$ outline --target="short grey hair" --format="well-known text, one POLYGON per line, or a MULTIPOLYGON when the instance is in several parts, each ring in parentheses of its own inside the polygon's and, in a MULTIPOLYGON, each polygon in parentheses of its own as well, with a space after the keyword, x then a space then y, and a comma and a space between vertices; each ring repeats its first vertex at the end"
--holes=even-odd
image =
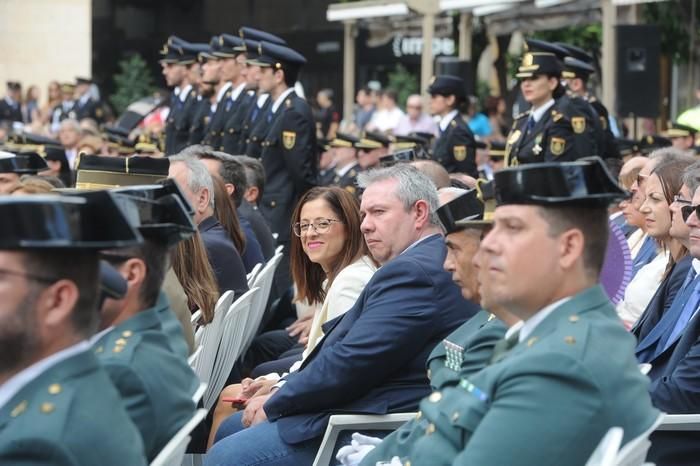
POLYGON ((653 161, 655 168, 670 162, 681 161, 693 161, 694 157, 685 151, 671 147, 665 147, 652 151, 649 156, 649 159, 653 161))
POLYGON ((402 202, 407 212, 418 200, 424 200, 429 206, 429 223, 437 227, 441 225, 439 218, 436 211, 439 203, 437 189, 429 177, 410 164, 400 163, 392 166, 370 170, 359 174, 357 180, 358 185, 361 189, 365 189, 372 184, 386 180, 393 179, 397 181, 397 185, 395 194, 402 202))
POLYGON ((700 186, 700 161, 696 161, 691 165, 686 168, 683 174, 683 182, 688 188, 690 192, 692 197, 700 186))
POLYGON ((209 191, 209 207, 214 208, 215 199, 214 184, 212 178, 205 165, 196 157, 185 153, 181 153, 176 155, 169 157, 171 163, 181 162, 185 164, 188 172, 187 181, 188 187, 193 193, 197 193, 205 188, 209 191))
POLYGON ((81 128, 80 124, 78 120, 73 118, 68 118, 61 121, 60 124, 59 128, 62 129, 68 129, 81 133, 81 128))

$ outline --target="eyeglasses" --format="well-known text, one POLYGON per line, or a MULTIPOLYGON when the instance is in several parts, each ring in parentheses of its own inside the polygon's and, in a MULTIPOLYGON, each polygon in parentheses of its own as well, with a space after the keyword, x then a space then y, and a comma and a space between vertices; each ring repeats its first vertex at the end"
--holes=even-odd
POLYGON ((680 204, 691 205, 691 201, 683 198, 679 195, 675 195, 673 198, 673 202, 680 204))
POLYGON ((26 279, 38 282, 45 283, 53 283, 59 280, 55 278, 41 276, 23 272, 10 270, 6 269, 0 269, 0 275, 5 275, 22 277, 26 279))
POLYGON ((320 234, 328 232, 330 228, 332 223, 343 223, 342 221, 334 219, 318 219, 313 222, 309 223, 300 223, 298 222, 293 224, 293 230, 296 236, 301 237, 303 233, 307 233, 310 227, 313 227, 313 229, 316 233, 320 234))
POLYGON ((693 212, 695 212, 697 217, 700 218, 700 204, 698 205, 693 205, 683 206, 681 207, 681 211, 682 217, 684 221, 688 221, 687 220, 693 212))

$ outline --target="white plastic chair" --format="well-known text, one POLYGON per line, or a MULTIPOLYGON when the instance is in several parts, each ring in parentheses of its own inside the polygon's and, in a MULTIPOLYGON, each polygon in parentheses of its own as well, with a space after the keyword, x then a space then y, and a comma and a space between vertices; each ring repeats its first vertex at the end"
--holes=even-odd
POLYGON ((279 245, 275 250, 275 254, 273 255, 277 255, 282 254, 282 252, 284 249, 284 245, 279 245))
POLYGON ((252 342, 256 334, 264 315, 265 310, 270 294, 276 269, 282 258, 282 254, 275 254, 267 263, 256 277, 252 286, 260 288, 260 292, 256 296, 251 305, 251 309, 245 327, 243 351, 246 351, 252 342))
POLYGON ((193 368, 202 382, 209 383, 213 368, 214 363, 221 339, 223 322, 234 298, 234 292, 230 290, 224 293, 219 299, 215 307, 214 316, 211 322, 206 325, 199 328, 195 334, 195 344, 203 347, 201 354, 196 360, 193 368))
POLYGON ((587 462, 585 466, 615 466, 617 461, 617 457, 624 434, 624 430, 619 427, 612 427, 601 440, 597 447, 587 462))
POLYGON ((621 448, 617 456, 616 466, 642 466, 645 462, 646 456, 651 443, 649 439, 650 434, 661 424, 666 414, 661 413, 652 425, 644 432, 635 438, 631 440, 621 448))
POLYGON ((416 417, 416 413, 396 413, 384 415, 334 415, 330 416, 327 428, 313 464, 313 466, 331 466, 333 460, 332 456, 340 431, 349 430, 353 432, 364 430, 373 430, 392 431, 397 429, 406 422, 416 417))
POLYGON ((248 319, 252 303, 259 292, 259 288, 253 288, 238 298, 231 306, 224 319, 219 347, 213 366, 208 386, 203 399, 204 407, 209 410, 216 402, 220 393, 223 389, 234 364, 238 359, 242 352, 244 340, 245 324, 248 319))
POLYGON ((201 422, 206 417, 207 411, 202 409, 196 411, 194 415, 172 438, 163 448, 150 464, 150 466, 180 466, 184 458, 187 446, 191 439, 190 434, 201 422))
POLYGON ((188 358, 188 363, 190 367, 194 369, 194 365, 202 351, 203 347, 202 345, 199 345, 195 350, 188 358))
POLYGON ((197 309, 191 316, 191 323, 193 327, 193 330, 196 330, 197 326, 198 323, 201 317, 202 313, 201 309, 197 309))
POLYGON ((257 275, 263 266, 263 264, 261 263, 257 263, 253 268, 247 275, 247 279, 248 287, 252 287, 253 282, 255 279, 257 275))
POLYGON ((205 392, 207 387, 207 383, 201 382, 195 392, 193 393, 192 398, 193 401, 195 405, 196 406, 202 398, 205 392))
POLYGON ((700 431, 700 414, 666 414, 656 430, 663 431, 700 431))

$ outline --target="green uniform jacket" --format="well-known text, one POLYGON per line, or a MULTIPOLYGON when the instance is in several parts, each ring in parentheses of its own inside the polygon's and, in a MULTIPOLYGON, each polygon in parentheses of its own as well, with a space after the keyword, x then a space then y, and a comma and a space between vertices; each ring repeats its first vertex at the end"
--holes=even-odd
MULTIPOLYGON (((503 338, 506 331, 505 324, 486 311, 482 310, 454 331, 440 344, 435 347, 427 360, 428 374, 433 389, 440 389, 447 386, 453 386, 459 383, 461 377, 468 377, 484 368, 490 359, 492 354, 494 345, 503 338), (460 355, 454 354, 457 346, 463 348, 460 355)), ((393 456, 406 456, 414 442, 423 436, 426 431, 419 418, 406 423, 383 440, 381 444, 367 454, 360 466, 373 466, 379 461, 390 461, 393 456)))
POLYGON ((640 373, 634 355, 635 339, 622 326, 611 303, 599 285, 583 291, 555 309, 522 341, 478 373, 462 378, 459 385, 434 392, 420 403, 421 422, 425 425, 424 435, 414 445, 406 459, 414 466, 428 465, 432 466, 447 465, 569 466, 584 465, 595 448, 610 427, 619 426, 624 429, 624 444, 651 426, 659 412, 652 407, 647 391, 648 379, 640 373))
POLYGON ((95 342, 94 349, 100 363, 105 369, 122 398, 124 407, 141 434, 147 458, 151 461, 172 437, 194 414, 195 406, 191 398, 198 384, 197 376, 181 358, 173 354, 160 325, 157 308, 151 308, 140 313, 118 325, 95 342))
POLYGON ((142 441, 135 427, 119 403, 119 395, 91 352, 85 350, 54 365, 26 385, 0 409, 0 464, 16 466, 101 466, 146 465, 142 441))

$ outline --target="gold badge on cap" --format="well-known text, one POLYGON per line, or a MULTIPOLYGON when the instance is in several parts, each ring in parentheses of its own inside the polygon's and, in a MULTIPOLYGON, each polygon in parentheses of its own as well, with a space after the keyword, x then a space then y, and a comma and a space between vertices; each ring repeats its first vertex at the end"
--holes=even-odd
POLYGON ((580 134, 584 132, 586 127, 586 122, 585 117, 572 117, 571 121, 573 129, 576 134, 580 134))
POLYGON ((564 153, 566 142, 565 138, 552 137, 550 144, 550 150, 553 155, 558 156, 564 153))
POLYGON ((460 161, 460 162, 465 160, 467 155, 467 150, 465 145, 457 145, 453 147, 453 153, 455 160, 460 161))
POLYGON ((531 53, 527 53, 523 56, 522 61, 522 66, 528 67, 526 66, 532 66, 534 62, 534 58, 532 54, 531 53))
POLYGON ((295 146, 296 140, 296 132, 292 131, 283 131, 282 137, 283 141, 283 145, 285 149, 290 150, 295 146))

